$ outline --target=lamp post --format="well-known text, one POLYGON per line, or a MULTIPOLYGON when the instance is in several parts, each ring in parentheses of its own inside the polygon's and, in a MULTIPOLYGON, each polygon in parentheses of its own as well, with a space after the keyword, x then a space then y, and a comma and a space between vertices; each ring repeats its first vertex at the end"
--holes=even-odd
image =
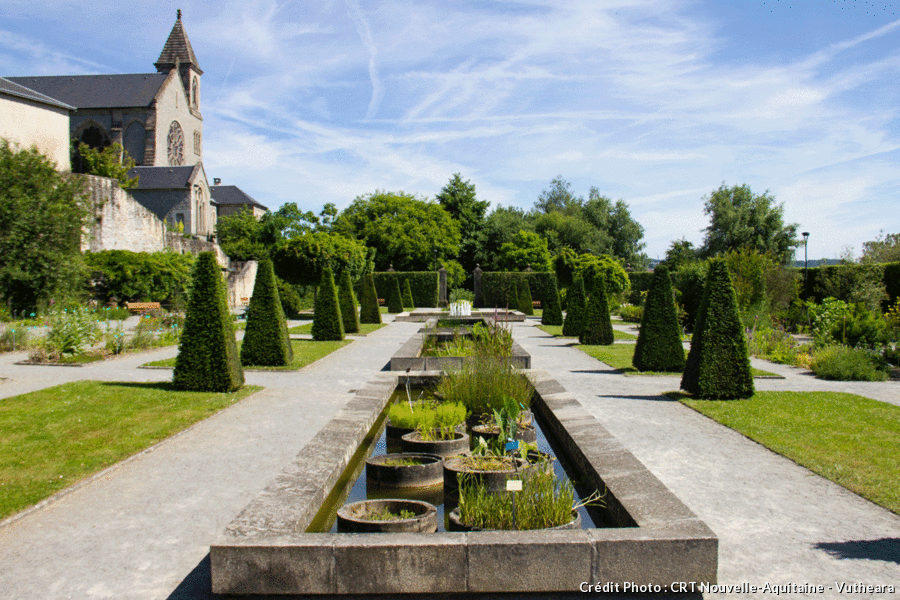
POLYGON ((804 255, 805 259, 804 286, 804 299, 808 298, 808 239, 811 233, 807 232, 801 232, 804 240, 804 255))

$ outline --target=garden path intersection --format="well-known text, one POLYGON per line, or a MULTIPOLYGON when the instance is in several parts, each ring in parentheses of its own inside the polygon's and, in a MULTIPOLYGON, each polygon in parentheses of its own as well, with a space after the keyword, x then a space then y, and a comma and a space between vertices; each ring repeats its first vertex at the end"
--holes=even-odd
MULTIPOLYGON (((52 499, 0 524, 0 597, 25 599, 92 598, 210 598, 207 551, 226 525, 273 479, 366 382, 373 378, 421 324, 395 322, 296 372, 246 372, 247 382, 265 389, 52 499)), ((886 598, 890 596, 857 586, 893 585, 900 589, 900 517, 822 478, 661 394, 678 388, 678 377, 626 377, 571 346, 572 340, 551 337, 535 327, 537 319, 511 325, 516 340, 532 357, 535 368, 547 371, 719 536, 719 588, 686 597, 718 598, 815 597, 886 598), (825 586, 823 594, 776 590, 775 586, 825 586)), ((13 366, 22 356, 0 355, 0 398, 80 379, 116 381, 166 381, 172 371, 138 369, 139 364, 175 355, 173 347, 76 368, 13 366)), ((756 380, 757 389, 841 390, 900 404, 900 382, 845 384, 815 380, 786 367, 761 362, 755 366, 787 376, 782 380, 756 380)), ((548 598, 585 597, 575 590, 548 598)))

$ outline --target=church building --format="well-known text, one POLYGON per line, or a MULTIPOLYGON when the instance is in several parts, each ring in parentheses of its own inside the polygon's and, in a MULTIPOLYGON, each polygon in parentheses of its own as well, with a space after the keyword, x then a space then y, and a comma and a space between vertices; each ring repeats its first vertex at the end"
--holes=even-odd
MULTIPOLYGON (((203 121, 201 113, 201 70, 185 30, 179 9, 176 21, 158 59, 154 64, 157 72, 134 74, 23 77, 8 77, 7 80, 74 109, 69 116, 69 132, 72 139, 98 149, 119 142, 137 167, 130 175, 139 175, 138 186, 128 191, 136 200, 154 213, 172 229, 211 240, 215 236, 216 210, 202 162, 203 138, 203 121)), ((73 170, 80 170, 75 156, 73 170)))

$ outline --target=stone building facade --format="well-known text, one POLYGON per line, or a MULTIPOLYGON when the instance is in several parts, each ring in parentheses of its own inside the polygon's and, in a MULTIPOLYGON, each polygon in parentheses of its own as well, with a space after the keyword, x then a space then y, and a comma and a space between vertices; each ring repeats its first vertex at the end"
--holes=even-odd
POLYGON ((70 114, 74 107, 4 78, 0 78, 0 137, 18 145, 22 149, 34 147, 54 162, 59 170, 65 171, 70 169, 69 137, 69 124, 70 114))

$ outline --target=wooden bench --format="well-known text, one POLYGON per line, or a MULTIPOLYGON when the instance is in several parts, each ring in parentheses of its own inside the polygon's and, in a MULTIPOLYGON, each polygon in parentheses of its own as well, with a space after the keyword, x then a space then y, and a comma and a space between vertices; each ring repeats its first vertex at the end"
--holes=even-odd
POLYGON ((154 310, 158 310, 162 307, 159 302, 126 302, 126 308, 133 313, 142 314, 154 310))

